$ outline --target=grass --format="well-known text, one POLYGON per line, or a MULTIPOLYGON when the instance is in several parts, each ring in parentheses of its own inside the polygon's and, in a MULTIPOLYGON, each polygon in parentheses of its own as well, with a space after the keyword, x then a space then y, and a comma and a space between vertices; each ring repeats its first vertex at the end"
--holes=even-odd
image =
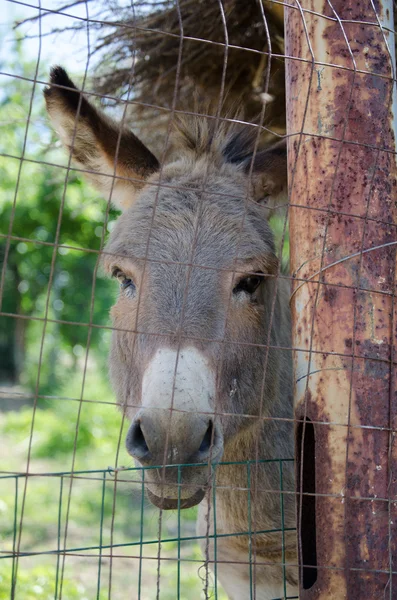
MULTIPOLYGON (((163 512, 162 529, 162 541, 160 562, 158 556, 159 511, 152 506, 142 494, 141 471, 119 471, 116 479, 109 467, 120 466, 132 467, 131 460, 125 450, 122 414, 111 404, 113 396, 101 371, 93 367, 88 370, 83 395, 80 377, 66 377, 55 398, 38 403, 35 411, 33 433, 30 441, 33 413, 32 406, 0 414, 0 435, 2 442, 0 471, 24 473, 31 446, 30 472, 37 476, 28 477, 21 528, 22 508, 26 477, 0 478, 0 544, 2 553, 12 551, 21 530, 20 551, 30 553, 39 552, 47 554, 20 556, 15 597, 19 600, 60 599, 61 587, 63 600, 108 599, 120 600, 126 597, 142 600, 152 600, 157 597, 157 580, 160 575, 160 600, 203 598, 203 558, 197 543, 193 540, 177 543, 177 536, 194 538, 197 509, 182 511, 179 532, 177 512, 163 512), (81 478, 44 475, 70 471, 73 466, 75 470, 104 470, 81 478), (69 549, 63 565, 62 555, 50 554, 58 549, 69 549), (178 571, 178 551, 182 559, 178 571)), ((11 598, 13 564, 11 558, 1 558, 0 563, 0 600, 11 598)), ((218 585, 218 600, 227 598, 218 585)), ((210 586, 215 585, 210 575, 210 586)))

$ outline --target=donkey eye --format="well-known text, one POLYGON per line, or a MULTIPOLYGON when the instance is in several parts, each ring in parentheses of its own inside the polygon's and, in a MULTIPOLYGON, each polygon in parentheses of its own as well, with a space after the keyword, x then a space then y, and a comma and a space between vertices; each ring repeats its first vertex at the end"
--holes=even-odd
POLYGON ((233 292, 236 294, 243 291, 251 295, 256 291, 263 279, 263 273, 257 273, 259 274, 249 276, 244 278, 234 287, 233 292))
POLYGON ((132 296, 135 294, 136 288, 135 284, 131 278, 126 276, 120 269, 116 267, 112 271, 112 277, 116 278, 119 282, 121 290, 127 294, 125 295, 132 296))

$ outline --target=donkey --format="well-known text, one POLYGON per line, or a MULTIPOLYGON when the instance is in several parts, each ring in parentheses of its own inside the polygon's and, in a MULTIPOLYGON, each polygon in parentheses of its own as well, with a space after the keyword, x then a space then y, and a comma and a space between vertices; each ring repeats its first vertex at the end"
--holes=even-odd
MULTIPOLYGON (((292 360, 289 352, 290 340, 289 291, 286 281, 277 279, 278 264, 272 232, 266 218, 268 198, 282 193, 286 186, 286 147, 281 143, 253 154, 255 138, 242 129, 195 117, 190 123, 179 123, 174 154, 162 164, 129 129, 117 124, 87 101, 60 66, 51 70, 51 83, 44 93, 50 118, 60 137, 85 175, 122 211, 103 254, 103 264, 108 273, 120 283, 120 294, 111 314, 114 327, 110 357, 110 375, 119 403, 130 421, 126 442, 127 450, 139 465, 154 467, 145 472, 148 500, 161 509, 185 508, 200 504, 197 529, 208 564, 216 563, 217 575, 231 600, 264 600, 297 595, 296 549, 293 531, 281 532, 281 511, 279 465, 265 460, 293 457, 292 396, 292 360)), ((284 527, 290 530, 295 526, 293 493, 284 495, 284 527)), ((284 490, 293 491, 293 470, 284 469, 284 490)))

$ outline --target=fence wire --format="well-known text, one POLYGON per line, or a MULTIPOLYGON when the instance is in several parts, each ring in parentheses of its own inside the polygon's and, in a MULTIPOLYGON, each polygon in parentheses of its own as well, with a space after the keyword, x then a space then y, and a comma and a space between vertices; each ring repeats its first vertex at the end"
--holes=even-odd
MULTIPOLYGON (((4 129, 0 152, 5 202, 1 207, 0 353, 2 458, 0 476, 0 597, 13 599, 158 598, 275 599, 325 597, 396 598, 395 357, 395 202, 397 171, 395 163, 395 35, 392 2, 270 1, 241 3, 235 0, 110 3, 81 0, 65 5, 2 0, 5 8, 13 7, 25 47, 15 38, 0 72, 4 129), (103 125, 87 129, 87 107, 80 95, 67 130, 69 138, 62 155, 43 113, 50 66, 61 62, 63 37, 70 31, 84 61, 69 74, 92 105, 101 106, 121 124, 114 138, 101 139, 91 164, 88 147, 103 125), (125 447, 127 432, 138 431, 140 448, 155 448, 143 432, 142 396, 151 387, 146 375, 160 349, 173 349, 170 398, 151 406, 150 418, 163 426, 159 462, 136 467, 125 447), (125 158, 124 133, 129 127, 154 151, 159 163, 135 204, 120 217, 114 207, 121 185, 142 189, 143 165, 134 170, 125 158), (194 391, 200 384, 211 400, 192 399, 195 409, 180 402, 181 372, 189 347, 206 360, 194 391), (186 433, 192 413, 209 424, 199 449, 205 459, 178 461, 179 437, 188 445, 196 433, 186 433), (267 160, 264 149, 282 141, 288 144, 288 183, 282 185, 287 203, 277 186, 277 153, 267 160), (206 124, 185 135, 185 146, 176 150, 175 127, 181 117, 206 124), (144 232, 138 252, 135 240, 125 243, 128 214, 135 214, 144 232), (117 300, 102 265, 126 271, 117 300), (197 492, 196 479, 206 471, 201 507, 182 509, 197 492), (105 361, 113 334, 112 354, 114 394, 108 387, 105 361), (231 230, 232 242, 210 254, 211 240, 231 230), (84 176, 106 189, 103 201, 81 182, 84 176), (235 147, 218 142, 230 127, 236 127, 235 147), (208 202, 219 208, 211 231, 208 225, 208 202), (127 280, 138 290, 132 300, 122 291, 127 280), (256 279, 260 282, 252 293, 240 286, 256 279), (149 504, 160 487, 159 509, 149 504), (206 387, 209 372, 215 377, 211 394, 206 387), (164 509, 174 489, 173 512, 164 509), (81 152, 82 122, 88 145, 81 152), (155 250, 162 230, 164 252, 155 250), (146 221, 136 207, 146 203, 146 221), (100 157, 112 145, 107 164, 100 157), (179 252, 167 252, 177 238, 179 252), (223 453, 213 457, 224 436, 223 453), (260 221, 271 223, 274 238, 260 221), (292 339, 287 335, 292 311, 292 339)), ((52 80, 51 94, 63 99, 65 114, 71 93, 64 81, 52 80)), ((164 380, 151 370, 160 400, 166 396, 164 380)))
MULTIPOLYGON (((183 581, 181 586, 180 570, 184 568, 184 563, 198 567, 203 563, 201 558, 189 556, 185 550, 201 538, 192 531, 191 525, 181 523, 181 509, 177 511, 177 518, 173 520, 172 527, 177 526, 173 536, 163 534, 160 539, 156 536, 155 523, 145 515, 145 511, 154 513, 145 503, 145 471, 149 468, 124 468, 115 472, 110 466, 107 470, 63 472, 59 473, 29 473, 34 485, 40 485, 41 481, 51 478, 51 485, 57 488, 55 499, 58 503, 57 536, 53 547, 42 543, 42 548, 33 550, 20 550, 19 557, 26 559, 38 558, 40 562, 43 556, 56 555, 55 572, 53 579, 54 597, 58 598, 63 582, 61 571, 61 558, 66 555, 78 560, 82 558, 90 559, 91 564, 97 564, 97 598, 101 597, 101 585, 106 587, 106 576, 101 578, 103 560, 111 557, 110 550, 117 553, 117 558, 123 559, 123 565, 130 563, 128 571, 134 570, 133 582, 129 582, 132 589, 140 596, 144 561, 158 560, 150 548, 161 544, 167 556, 161 559, 177 565, 168 576, 167 586, 170 593, 179 598, 189 592, 189 586, 183 581), (64 491, 67 483, 72 477, 79 487, 89 485, 91 497, 97 500, 93 509, 93 519, 98 526, 89 534, 90 544, 77 547, 65 547, 63 535, 65 520, 64 491), (109 525, 114 516, 106 510, 106 500, 112 498, 115 479, 124 490, 124 494, 133 494, 136 505, 134 509, 140 512, 139 527, 139 536, 134 540, 111 544, 105 542, 114 526, 109 525)), ((18 537, 18 518, 20 514, 20 491, 28 474, 1 475, 1 485, 9 486, 11 481, 15 492, 14 518, 10 528, 10 542, 12 539, 12 551, 2 551, 1 559, 12 563, 12 585, 16 587, 16 541, 18 537)), ((283 465, 291 463, 293 459, 281 461, 272 460, 260 462, 270 465, 274 463, 279 473, 279 493, 281 499, 283 494, 283 465)), ((284 526, 284 513, 282 510, 279 528, 256 532, 263 534, 276 533, 281 535, 283 541, 285 531, 295 531, 284 526)), ((215 527, 209 538, 241 537, 249 535, 248 531, 223 534, 218 534, 215 527)), ((177 470, 180 479, 182 464, 166 467, 177 470)), ((249 472, 250 463, 240 463, 249 472)), ((35 525, 32 521, 24 526, 28 529, 35 525)), ((243 491, 249 496, 250 490, 248 485, 243 491)), ((84 536, 80 536, 80 541, 84 542, 84 536)), ((84 521, 78 524, 84 528, 84 521)), ((118 568, 117 577, 121 576, 118 568)), ((43 515, 38 514, 39 521, 43 515)))

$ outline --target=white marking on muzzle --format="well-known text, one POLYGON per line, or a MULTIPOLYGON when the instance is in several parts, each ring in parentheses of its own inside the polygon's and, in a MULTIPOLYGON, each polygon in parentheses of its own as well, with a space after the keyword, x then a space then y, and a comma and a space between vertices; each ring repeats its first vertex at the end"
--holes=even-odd
POLYGON ((213 401, 215 394, 215 375, 204 355, 192 346, 178 351, 167 348, 160 348, 156 353, 145 370, 142 383, 142 408, 170 409, 172 407, 177 410, 198 413, 213 413, 213 401))

